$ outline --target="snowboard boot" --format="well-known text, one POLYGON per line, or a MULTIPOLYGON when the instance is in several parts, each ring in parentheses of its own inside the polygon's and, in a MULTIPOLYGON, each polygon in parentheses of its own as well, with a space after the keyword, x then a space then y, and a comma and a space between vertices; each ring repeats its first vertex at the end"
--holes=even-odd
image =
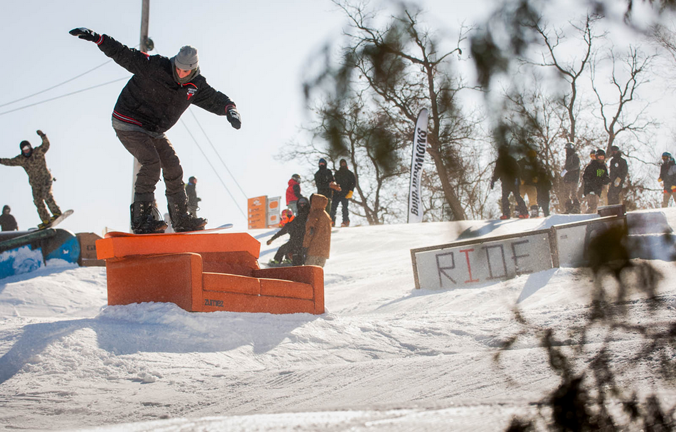
POLYGON ((580 214, 581 212, 581 205, 578 199, 574 199, 572 203, 571 212, 573 214, 580 214))
POLYGON ((572 212, 572 206, 573 208, 572 200, 567 200, 565 203, 565 209, 564 213, 567 214, 571 214, 572 212))
POLYGON ((63 213, 59 212, 55 214, 53 214, 53 215, 50 219, 50 223, 54 222, 57 218, 59 218, 62 214, 63 213))
POLYGON ((42 230, 50 227, 52 221, 48 220, 44 221, 37 226, 38 230, 42 230))
POLYGON ((350 225, 350 221, 344 221, 341 223, 341 227, 349 227, 350 225))
POLYGON ((500 218, 500 220, 505 220, 510 219, 510 216, 508 215, 502 215, 500 218))
POLYGON ((539 215, 539 209, 538 205, 532 205, 530 211, 530 217, 533 218, 537 218, 539 215))
POLYGON ((131 219, 131 229, 134 234, 139 234, 160 233, 165 231, 167 227, 167 222, 156 220, 153 214, 153 205, 152 201, 137 201, 130 205, 131 219))
POLYGON ((208 221, 204 218, 194 217, 188 212, 186 199, 185 195, 181 196, 173 197, 168 196, 168 208, 170 217, 172 222, 172 226, 175 232, 182 232, 203 230, 208 221))

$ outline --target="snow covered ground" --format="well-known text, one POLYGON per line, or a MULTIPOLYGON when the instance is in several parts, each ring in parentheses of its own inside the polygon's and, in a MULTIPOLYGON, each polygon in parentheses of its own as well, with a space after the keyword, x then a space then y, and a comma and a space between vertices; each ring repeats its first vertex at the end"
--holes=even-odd
MULTIPOLYGON (((560 329, 577 324, 589 310, 589 294, 594 278, 589 269, 563 268, 516 278, 484 288, 434 291, 415 290, 409 249, 443 243, 466 237, 504 234, 543 227, 584 217, 556 216, 550 219, 397 225, 334 229, 331 257, 325 268, 326 312, 323 316, 185 312, 172 304, 152 303, 107 307, 105 268, 82 268, 53 262, 37 272, 0 280, 0 430, 50 430, 81 429, 114 431, 335 430, 504 430, 514 414, 526 414, 537 400, 560 383, 549 370, 546 355, 533 338, 523 340, 504 355, 498 368, 491 360, 505 339, 517 328, 511 309, 516 304, 531 322, 560 329)), ((642 295, 633 294, 627 303, 636 322, 661 324, 676 319, 676 263, 656 260, 650 262, 664 274, 659 293, 670 307, 651 313, 642 295)), ((625 378, 658 395, 671 407, 676 401, 676 385, 662 388, 654 376, 654 364, 648 359, 625 378)), ((643 343, 638 335, 627 334, 611 342, 615 363, 631 363, 630 353, 643 343)), ((265 246, 274 230, 250 231, 264 245, 260 262, 268 261, 285 238, 265 246)), ((667 220, 676 233, 676 209, 666 210, 667 220)), ((590 348, 601 341, 600 335, 587 341, 590 348)))

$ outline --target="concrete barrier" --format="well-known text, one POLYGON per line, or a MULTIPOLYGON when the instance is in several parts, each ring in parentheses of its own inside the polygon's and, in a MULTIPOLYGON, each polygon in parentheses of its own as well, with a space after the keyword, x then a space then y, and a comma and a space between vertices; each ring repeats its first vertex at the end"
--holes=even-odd
POLYGON ((623 224, 626 228, 626 218, 622 216, 609 216, 553 226, 548 229, 511 234, 502 236, 473 239, 411 250, 415 284, 415 288, 436 289, 480 287, 524 274, 529 274, 559 267, 575 267, 588 265, 587 246, 595 236, 612 226, 623 224))

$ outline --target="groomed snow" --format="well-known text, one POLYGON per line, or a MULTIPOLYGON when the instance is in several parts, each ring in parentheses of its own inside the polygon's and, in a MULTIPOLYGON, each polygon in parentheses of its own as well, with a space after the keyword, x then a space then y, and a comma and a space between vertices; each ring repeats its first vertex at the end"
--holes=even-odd
MULTIPOLYGON (((239 430, 281 431, 350 430, 455 430, 488 431, 505 429, 513 415, 530 413, 531 405, 560 382, 547 368, 547 357, 534 338, 526 338, 505 354, 497 368, 492 359, 504 340, 517 329, 511 308, 518 306, 532 323, 560 330, 580 322, 589 309, 589 292, 594 283, 591 270, 563 268, 516 278, 483 288, 434 291, 415 290, 409 249, 444 243, 467 237, 508 234, 576 220, 584 216, 554 216, 549 219, 396 225, 334 229, 331 256, 325 267, 326 314, 320 316, 185 312, 173 304, 151 303, 107 307, 105 268, 81 268, 56 261, 34 272, 0 280, 0 426, 3 430, 212 431, 239 430)), ((626 304, 636 322, 662 325, 676 319, 676 263, 658 260, 650 262, 665 275, 658 291, 669 307, 652 313, 641 294, 634 293, 626 304)), ((663 387, 655 377, 652 360, 647 359, 623 379, 647 393, 656 392, 669 407, 676 402, 676 385, 663 387)), ((612 341, 613 360, 617 365, 632 364, 632 354, 642 343, 640 336, 626 332, 612 341)), ((274 230, 250 231, 263 244, 261 262, 268 261, 285 238, 266 245, 274 230)), ((664 214, 676 232, 676 211, 669 208, 664 214)), ((602 334, 592 334, 587 343, 590 351, 602 340, 602 334)))

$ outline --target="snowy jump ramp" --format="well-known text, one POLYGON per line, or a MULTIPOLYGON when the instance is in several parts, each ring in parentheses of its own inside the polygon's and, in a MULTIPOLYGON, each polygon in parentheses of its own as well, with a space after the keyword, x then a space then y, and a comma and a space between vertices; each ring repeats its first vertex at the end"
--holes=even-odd
POLYGON ((117 305, 147 302, 171 302, 188 311, 201 312, 225 311, 244 312, 261 312, 278 314, 295 313, 323 314, 324 310, 324 295, 323 268, 314 266, 287 267, 260 269, 258 262, 260 243, 247 233, 205 233, 201 232, 189 233, 157 234, 138 235, 115 232, 108 233, 105 238, 96 242, 97 257, 106 261, 108 305, 117 305))
POLYGON ((661 212, 624 213, 620 215, 605 216, 555 225, 542 229, 498 236, 482 237, 410 250, 416 289, 432 289, 471 288, 487 285, 515 277, 561 267, 581 267, 589 265, 588 247, 591 240, 609 228, 619 226, 629 230, 630 249, 634 252, 632 258, 672 260, 675 255, 676 234, 671 234, 671 228, 661 212))

